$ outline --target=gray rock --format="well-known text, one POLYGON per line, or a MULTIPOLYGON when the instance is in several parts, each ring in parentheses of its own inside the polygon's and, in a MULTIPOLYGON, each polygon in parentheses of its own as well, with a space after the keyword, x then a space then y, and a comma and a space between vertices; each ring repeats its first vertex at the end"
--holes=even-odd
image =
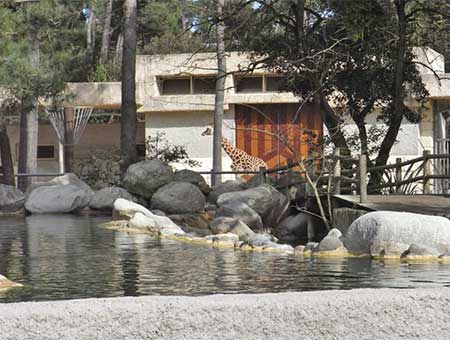
POLYGON ((185 182, 187 182, 195 185, 198 186, 204 195, 208 195, 211 190, 211 189, 206 182, 203 176, 196 172, 191 170, 185 169, 175 172, 174 179, 174 181, 185 182))
POLYGON ((322 252, 327 251, 325 252, 334 251, 344 247, 343 243, 338 237, 332 236, 326 236, 319 244, 315 249, 314 247, 314 252, 322 252))
POLYGON ((165 236, 176 235, 182 235, 186 233, 183 230, 171 220, 167 217, 154 215, 150 213, 150 215, 146 215, 138 211, 129 221, 129 226, 134 229, 138 229, 150 232, 156 234, 165 236))
POLYGON ((279 190, 288 194, 291 200, 302 200, 306 199, 307 193, 306 187, 307 187, 306 181, 302 175, 298 172, 288 172, 280 176, 280 177, 274 184, 279 190))
POLYGON ((294 252, 294 248, 290 245, 286 244, 281 244, 273 242, 268 242, 270 243, 265 243, 267 244, 263 246, 263 249, 268 250, 278 251, 287 252, 294 252))
POLYGON ((268 234, 255 234, 255 235, 249 238, 248 238, 247 242, 250 246, 255 247, 263 247, 269 244, 272 244, 273 242, 268 234))
POLYGON ((45 186, 39 187, 33 190, 25 203, 25 209, 32 213, 70 213, 81 209, 87 206, 90 200, 90 196, 87 195, 85 191, 78 186, 74 185, 56 185, 52 186, 45 186))
POLYGON ((298 213, 300 214, 288 216, 281 221, 276 227, 273 232, 275 236, 279 239, 281 243, 299 244, 307 238, 308 225, 308 221, 309 215, 302 213, 298 213))
POLYGON ((409 259, 419 258, 430 257, 435 257, 437 258, 440 254, 440 252, 435 249, 420 245, 414 244, 412 244, 401 256, 401 257, 409 259))
POLYGON ((174 174, 172 168, 161 161, 156 159, 152 160, 144 160, 131 165, 126 171, 123 181, 124 186, 130 193, 139 195, 149 200, 155 192, 161 187, 174 180, 174 174))
POLYGON ((370 244, 370 254, 372 257, 393 258, 400 258, 401 256, 409 247, 407 244, 395 242, 383 241, 376 241, 370 244))
POLYGON ((185 231, 189 231, 191 229, 201 229, 209 231, 209 227, 213 217, 210 213, 205 212, 203 213, 179 214, 174 214, 167 216, 177 224, 183 228, 186 228, 185 231))
POLYGON ((215 217, 211 223, 210 229, 213 234, 217 234, 228 233, 235 226, 238 221, 234 218, 230 217, 217 217, 216 219, 215 217))
POLYGON ((243 190, 245 187, 245 183, 242 179, 238 179, 236 180, 230 180, 219 184, 213 187, 211 192, 209 193, 208 198, 208 202, 213 204, 217 204, 217 200, 220 195, 224 193, 230 192, 239 191, 243 190))
POLYGON ((87 196, 91 197, 95 194, 91 187, 80 179, 73 173, 68 173, 62 176, 58 176, 47 182, 42 182, 34 183, 26 190, 25 196, 28 197, 34 189, 44 186, 67 185, 72 185, 77 186, 83 190, 87 196))
POLYGON ((6 185, 0 184, 0 214, 5 214, 14 213, 18 212, 23 209, 25 202, 25 195, 18 189, 13 186, 6 185))
POLYGON ((204 238, 208 241, 212 241, 214 243, 227 243, 234 244, 234 243, 239 241, 239 239, 238 235, 231 233, 223 233, 225 234, 209 235, 204 238))
POLYGON ((216 212, 216 217, 230 217, 234 218, 243 222, 248 226, 254 231, 262 229, 263 225, 261 218, 257 213, 246 204, 238 201, 236 202, 231 201, 219 207, 216 212))
POLYGON ((262 185, 257 187, 241 191, 231 192, 225 193, 219 196, 217 202, 220 207, 231 202, 241 202, 246 204, 257 213, 261 216, 264 227, 269 229, 275 227, 278 222, 282 219, 288 208, 290 203, 288 198, 269 185, 262 185))
POLYGON ((304 250, 305 252, 312 251, 320 244, 316 242, 308 242, 305 246, 304 250))
POLYGON ((190 183, 184 182, 171 182, 158 189, 151 199, 151 205, 152 209, 158 209, 170 214, 199 213, 204 211, 205 197, 198 187, 190 183))
POLYGON ((249 238, 254 237, 255 234, 252 229, 251 229, 242 221, 238 220, 235 224, 231 229, 230 232, 239 236, 239 240, 242 241, 248 241, 249 238))
POLYGON ((294 253, 302 255, 305 249, 305 246, 303 245, 299 245, 294 248, 294 253))
POLYGON ((252 176, 245 184, 244 188, 246 189, 253 188, 259 186, 263 184, 272 184, 272 178, 268 176, 266 176, 265 180, 263 180, 261 175, 259 174, 252 176))
POLYGON ((450 244, 450 221, 444 217, 424 215, 409 213, 382 211, 368 213, 355 220, 349 228, 345 236, 345 245, 350 252, 358 254, 369 254, 371 245, 385 242, 400 243, 409 245, 416 244, 438 250, 442 247, 442 244, 450 244))
POLYGON ((344 235, 352 223, 358 218, 368 212, 364 210, 353 209, 349 208, 337 208, 333 210, 333 228, 339 229, 344 235))
POLYGON ((334 228, 330 230, 327 235, 328 236, 341 239, 342 237, 343 236, 341 231, 336 228, 334 228))
POLYGON ((122 198, 118 198, 114 203, 113 208, 113 218, 118 219, 131 219, 138 211, 144 215, 149 216, 154 216, 151 212, 143 206, 139 204, 122 198))
POLYGON ((151 213, 158 216, 168 216, 162 211, 157 209, 153 209, 152 211, 151 209, 151 213))
POLYGON ((205 206, 205 210, 208 211, 216 211, 218 207, 217 206, 217 205, 207 202, 206 202, 205 206))
POLYGON ((132 201, 136 202, 138 200, 134 197, 124 189, 119 187, 108 187, 100 190, 96 192, 92 197, 89 203, 89 207, 92 209, 97 210, 112 211, 114 203, 116 199, 121 198, 132 201))

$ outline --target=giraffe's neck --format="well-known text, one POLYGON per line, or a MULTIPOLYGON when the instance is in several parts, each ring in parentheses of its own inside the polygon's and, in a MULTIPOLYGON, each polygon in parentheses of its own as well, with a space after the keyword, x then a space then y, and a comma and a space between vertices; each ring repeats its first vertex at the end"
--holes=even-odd
POLYGON ((230 141, 223 137, 222 140, 222 147, 227 154, 229 155, 232 160, 234 160, 235 152, 236 148, 230 143, 230 141))

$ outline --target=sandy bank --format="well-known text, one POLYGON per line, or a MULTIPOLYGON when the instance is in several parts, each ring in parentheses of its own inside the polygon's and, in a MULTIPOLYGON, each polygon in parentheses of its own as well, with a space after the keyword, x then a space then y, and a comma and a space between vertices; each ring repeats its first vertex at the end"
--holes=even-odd
POLYGON ((152 297, 93 299, 51 302, 4 304, 0 306, 0 339, 209 339, 373 339, 446 339, 450 333, 448 318, 450 314, 450 290, 442 288, 431 289, 401 290, 382 289, 345 291, 332 291, 252 295, 223 295, 196 297, 152 297))

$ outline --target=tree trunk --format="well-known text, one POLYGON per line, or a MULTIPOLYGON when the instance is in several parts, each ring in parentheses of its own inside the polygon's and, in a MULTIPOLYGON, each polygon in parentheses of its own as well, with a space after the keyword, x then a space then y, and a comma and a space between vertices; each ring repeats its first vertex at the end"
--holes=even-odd
MULTIPOLYGON (((36 173, 37 167, 38 126, 38 120, 37 99, 33 98, 22 98, 20 118, 19 147, 18 168, 18 173, 36 173)), ((30 57, 30 63, 33 68, 38 68, 40 63, 40 44, 36 32, 30 32, 30 42, 32 47, 32 51, 30 57)), ((18 177, 18 188, 24 192, 31 183, 33 182, 32 177, 18 177)))
MULTIPOLYGON (((217 20, 218 18, 217 29, 217 34, 216 49, 218 68, 218 73, 216 81, 214 117, 213 144, 213 168, 214 172, 218 172, 222 171, 222 125, 224 113, 224 102, 225 88, 226 70, 225 47, 224 37, 225 29, 223 19, 224 0, 216 0, 217 20)), ((221 175, 215 175, 212 180, 212 184, 216 184, 221 182, 221 175)))
POLYGON ((103 64, 107 63, 108 59, 108 55, 110 47, 111 35, 111 22, 112 16, 113 0, 107 0, 106 6, 105 9, 105 15, 103 25, 102 43, 101 48, 101 60, 103 64))
POLYGON ((320 104, 320 112, 324 123, 330 135, 331 140, 335 146, 335 147, 340 148, 342 153, 346 155, 350 153, 348 148, 347 143, 339 125, 338 117, 337 117, 333 110, 324 96, 320 96, 319 100, 320 104))
MULTIPOLYGON (((38 134, 38 115, 36 106, 30 103, 22 106, 20 117, 19 149, 18 169, 18 173, 36 173, 37 169, 37 156, 38 134)), ((22 176, 18 178, 18 187, 21 191, 25 192, 29 185, 33 182, 32 177, 24 177, 22 176)))
POLYGON ((2 170, 2 176, 0 176, 0 183, 14 186, 15 184, 14 170, 9 137, 7 133, 7 128, 2 114, 0 114, 0 155, 2 170))
POLYGON ((86 23, 86 52, 89 63, 93 64, 93 60, 95 45, 95 15, 93 11, 92 11, 89 18, 86 23))
POLYGON ((122 62, 123 46, 123 35, 124 34, 120 33, 117 39, 115 54, 116 62, 120 63, 122 62))
MULTIPOLYGON (((407 47, 407 19, 405 11, 406 4, 406 0, 395 0, 395 4, 398 20, 398 35, 399 37, 397 45, 398 51, 397 50, 395 77, 394 84, 394 92, 393 115, 389 123, 389 127, 385 137, 381 145, 376 161, 376 165, 384 165, 387 163, 392 147, 396 141, 397 137, 405 111, 404 102, 404 82, 405 58, 407 47)), ((378 181, 380 178, 378 174, 374 180, 378 181)))
POLYGON ((136 101, 135 97, 136 89, 135 79, 136 67, 136 46, 137 4, 137 0, 125 0, 124 7, 124 21, 123 32, 124 36, 122 66, 122 83, 121 132, 121 171, 123 175, 128 167, 136 161, 136 134, 137 126, 136 101))

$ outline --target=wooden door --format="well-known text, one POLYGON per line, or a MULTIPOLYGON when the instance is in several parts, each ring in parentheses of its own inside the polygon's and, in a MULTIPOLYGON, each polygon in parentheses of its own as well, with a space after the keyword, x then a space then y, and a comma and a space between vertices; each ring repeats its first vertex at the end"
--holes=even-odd
POLYGON ((307 157, 313 149, 318 146, 318 141, 322 134, 322 121, 318 110, 315 105, 309 104, 303 106, 302 110, 298 112, 300 107, 299 104, 266 104, 262 105, 236 105, 236 144, 238 148, 244 150, 249 154, 263 159, 267 163, 269 168, 285 165, 289 159, 296 160, 307 157))

